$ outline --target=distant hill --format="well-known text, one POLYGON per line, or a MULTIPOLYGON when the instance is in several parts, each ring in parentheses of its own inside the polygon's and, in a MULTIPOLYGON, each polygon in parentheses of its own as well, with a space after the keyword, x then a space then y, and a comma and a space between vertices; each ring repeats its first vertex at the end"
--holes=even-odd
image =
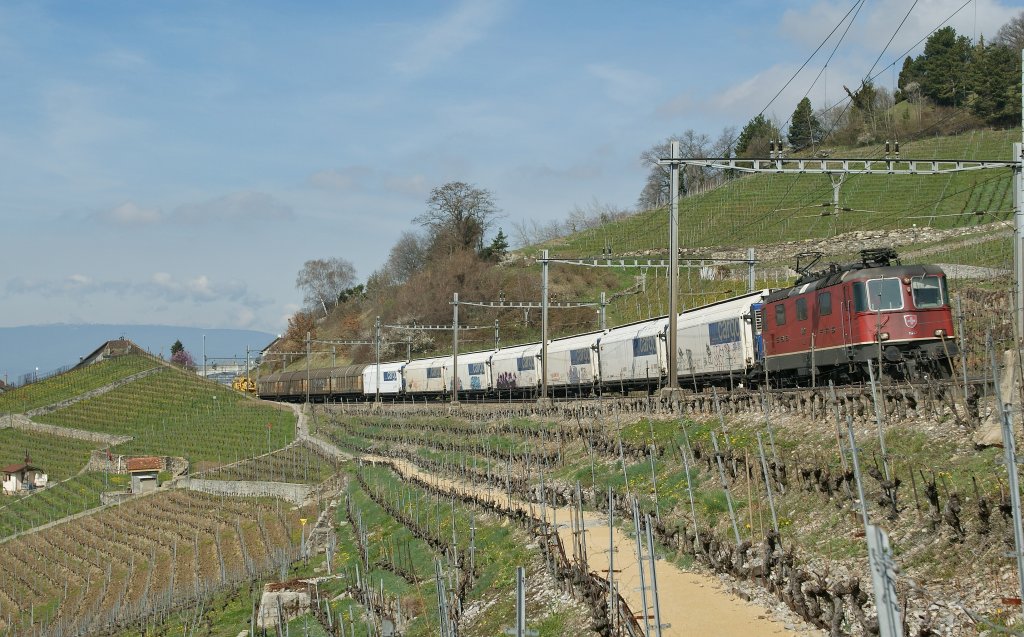
POLYGON ((204 333, 206 337, 206 353, 208 357, 239 357, 244 359, 247 345, 251 350, 259 351, 277 335, 253 330, 211 329, 155 325, 52 324, 44 325, 0 328, 0 381, 6 376, 9 383, 17 383, 20 376, 39 370, 40 376, 61 367, 75 364, 106 341, 124 336, 155 355, 168 358, 171 344, 180 339, 198 365, 202 364, 204 333))

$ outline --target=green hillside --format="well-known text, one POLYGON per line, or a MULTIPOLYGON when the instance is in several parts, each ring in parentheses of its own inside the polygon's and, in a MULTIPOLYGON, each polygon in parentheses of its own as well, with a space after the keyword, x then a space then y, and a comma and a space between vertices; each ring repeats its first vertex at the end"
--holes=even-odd
POLYGON ((183 371, 168 368, 144 379, 40 417, 41 422, 112 434, 133 436, 134 440, 115 447, 117 452, 130 455, 149 454, 183 456, 193 463, 204 461, 219 464, 230 462, 266 452, 269 443, 272 448, 281 448, 294 438, 294 413, 252 400, 236 392, 183 371))
MULTIPOLYGON (((832 184, 828 175, 753 175, 741 177, 705 194, 684 198, 680 204, 680 245, 684 248, 735 249, 809 239, 821 239, 856 231, 927 227, 938 229, 979 226, 1012 217, 1012 175, 1009 169, 926 176, 853 175, 847 178, 841 187, 839 201, 844 210, 837 216, 821 214, 832 209, 832 184)), ((664 209, 640 213, 634 216, 522 251, 530 255, 537 248, 550 248, 553 256, 598 256, 606 247, 615 255, 666 251, 667 215, 664 209)), ((903 144, 900 158, 1010 159, 1013 142, 1021 140, 1020 129, 1004 130, 978 130, 951 137, 941 137, 903 144)), ((881 157, 878 147, 827 149, 830 157, 881 157)))
POLYGON ((66 400, 104 386, 145 370, 154 368, 160 365, 153 357, 133 354, 105 360, 61 374, 21 387, 0 394, 0 413, 20 413, 66 400))

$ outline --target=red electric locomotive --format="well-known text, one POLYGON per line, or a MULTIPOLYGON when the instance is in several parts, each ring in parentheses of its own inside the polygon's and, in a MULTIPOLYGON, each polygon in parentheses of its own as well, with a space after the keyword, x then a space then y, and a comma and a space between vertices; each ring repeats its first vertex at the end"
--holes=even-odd
POLYGON ((771 293, 765 301, 762 310, 764 364, 768 373, 785 384, 806 384, 814 370, 819 383, 833 377, 837 383, 867 378, 869 361, 884 375, 894 378, 946 377, 950 375, 950 358, 957 353, 945 274, 936 265, 901 265, 894 250, 887 248, 861 251, 861 262, 847 265, 830 264, 828 268, 815 272, 808 271, 821 257, 820 253, 799 256, 797 265, 801 275, 794 286, 771 293), (807 267, 800 268, 800 258, 815 257, 807 267))

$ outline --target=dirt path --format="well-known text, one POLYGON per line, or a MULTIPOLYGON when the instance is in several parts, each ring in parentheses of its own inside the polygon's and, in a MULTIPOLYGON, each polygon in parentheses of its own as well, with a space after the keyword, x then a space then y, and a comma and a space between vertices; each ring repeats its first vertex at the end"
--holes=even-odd
MULTIPOLYGON (((662 623, 671 625, 662 631, 663 637, 699 635, 734 636, 738 637, 784 635, 823 635, 813 628, 792 628, 799 625, 794 615, 781 620, 771 617, 775 612, 743 600, 727 591, 717 578, 703 573, 688 572, 659 557, 656 564, 662 623)), ((514 499, 510 502, 504 494, 473 484, 449 479, 426 472, 404 460, 365 455, 364 460, 393 464, 403 476, 420 478, 445 490, 471 494, 541 516, 540 506, 514 499)), ((642 608, 639 568, 635 541, 617 526, 613 532, 615 576, 621 595, 636 613, 642 608)), ((584 512, 584 525, 591 571, 607 576, 609 535, 606 517, 593 512, 584 512)), ((570 508, 548 508, 544 512, 549 523, 557 525, 563 544, 571 548, 570 508)))

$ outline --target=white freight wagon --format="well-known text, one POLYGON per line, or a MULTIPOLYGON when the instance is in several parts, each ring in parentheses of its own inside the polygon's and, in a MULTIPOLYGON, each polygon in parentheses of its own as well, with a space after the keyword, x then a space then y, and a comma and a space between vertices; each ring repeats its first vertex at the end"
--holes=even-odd
POLYGON ((702 379, 729 379, 737 385, 742 385, 747 372, 756 364, 759 334, 755 335, 753 309, 759 308, 769 290, 761 290, 739 297, 697 308, 684 312, 679 321, 677 371, 682 385, 688 379, 695 379, 699 385, 702 379))
MULTIPOLYGON (((458 355, 458 368, 457 373, 460 393, 481 394, 489 392, 491 385, 490 360, 494 350, 461 354, 458 355)), ((450 365, 451 358, 447 359, 450 365)))
POLYGON ((407 365, 407 361, 381 363, 379 372, 376 364, 370 364, 363 371, 363 382, 364 394, 371 398, 376 397, 379 379, 380 396, 392 398, 397 396, 403 392, 403 368, 407 365))
POLYGON ((541 346, 539 342, 525 345, 503 348, 493 353, 490 360, 490 371, 493 391, 498 397, 505 396, 532 395, 537 391, 540 381, 539 372, 540 368, 539 357, 541 346))
POLYGON ((548 363, 547 376, 549 387, 553 396, 569 393, 582 394, 590 393, 599 379, 599 369, 597 359, 597 343, 603 332, 585 334, 551 341, 548 346, 548 363))
POLYGON ((450 367, 451 356, 427 359, 413 360, 406 365, 402 373, 405 384, 405 393, 410 394, 439 394, 445 392, 450 384, 450 380, 445 380, 446 368, 450 367))
POLYGON ((600 337, 598 347, 599 351, 600 379, 603 388, 607 391, 627 392, 636 389, 655 390, 660 387, 662 378, 667 374, 667 362, 666 338, 668 326, 668 318, 652 320, 616 327, 600 337))

